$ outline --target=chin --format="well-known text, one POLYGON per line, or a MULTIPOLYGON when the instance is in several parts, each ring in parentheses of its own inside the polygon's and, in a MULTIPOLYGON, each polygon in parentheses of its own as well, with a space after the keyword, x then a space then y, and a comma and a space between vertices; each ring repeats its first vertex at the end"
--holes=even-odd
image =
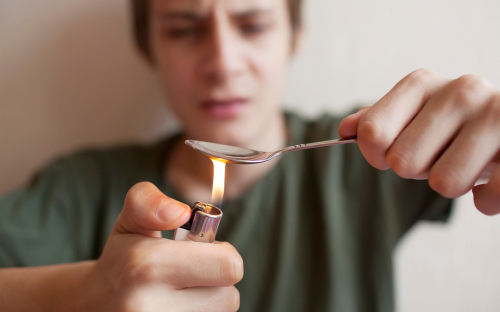
POLYGON ((221 127, 218 129, 214 129, 209 133, 204 134, 203 136, 206 137, 206 141, 227 145, 240 146, 244 147, 245 143, 249 141, 253 136, 254 131, 252 129, 244 128, 230 127, 229 129, 225 127, 221 127))
POLYGON ((221 144, 245 147, 244 145, 257 135, 259 127, 259 124, 254 122, 252 123, 245 122, 242 120, 236 120, 231 122, 225 121, 206 121, 203 127, 196 127, 190 131, 188 129, 187 133, 191 135, 190 139, 194 139, 202 141, 211 142, 221 144))
POLYGON ((276 112, 272 110, 253 107, 249 105, 236 116, 229 118, 220 118, 216 116, 207 115, 203 110, 194 111, 189 114, 189 118, 184 119, 184 124, 187 136, 191 139, 221 144, 252 148, 250 145, 254 145, 257 137, 265 132, 272 120, 273 117, 276 112))

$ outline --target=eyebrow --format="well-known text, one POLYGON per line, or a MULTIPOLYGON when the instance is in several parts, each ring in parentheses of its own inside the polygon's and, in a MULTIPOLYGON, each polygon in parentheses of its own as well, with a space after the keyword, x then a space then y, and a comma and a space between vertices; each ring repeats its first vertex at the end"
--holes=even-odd
POLYGON ((234 16, 237 18, 247 18, 259 15, 270 15, 274 12, 273 11, 272 9, 255 9, 251 10, 245 11, 238 13, 237 12, 234 16))
POLYGON ((178 11, 176 12, 161 13, 159 17, 163 20, 183 20, 200 21, 205 19, 204 15, 199 14, 187 11, 178 11))
MULTIPOLYGON (((197 22, 206 20, 206 15, 202 14, 195 13, 190 11, 175 11, 173 12, 168 12, 160 13, 160 18, 163 20, 182 20, 195 21, 197 22)), ((254 9, 252 10, 244 11, 233 14, 232 17, 237 19, 241 19, 253 17, 259 15, 269 15, 274 12, 270 9, 254 9)))

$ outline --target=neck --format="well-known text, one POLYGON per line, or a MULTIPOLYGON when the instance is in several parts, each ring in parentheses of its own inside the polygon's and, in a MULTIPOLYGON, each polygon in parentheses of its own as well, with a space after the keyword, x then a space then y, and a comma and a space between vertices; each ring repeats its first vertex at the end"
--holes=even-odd
MULTIPOLYGON (((179 141, 174 144, 174 149, 170 156, 166 167, 165 178, 167 181, 183 199, 189 201, 188 204, 192 204, 196 201, 210 202, 212 188, 213 170, 213 165, 209 158, 202 154, 191 149, 184 144, 185 137, 182 137, 179 141)), ((273 160, 261 164, 247 165, 242 165, 228 164, 226 167, 224 200, 236 198, 240 196, 258 181, 276 165, 278 160, 273 160)), ((257 134, 250 141, 242 142, 239 145, 257 150, 268 151, 273 151, 284 147, 286 140, 286 130, 284 116, 280 113, 262 132, 257 134)))

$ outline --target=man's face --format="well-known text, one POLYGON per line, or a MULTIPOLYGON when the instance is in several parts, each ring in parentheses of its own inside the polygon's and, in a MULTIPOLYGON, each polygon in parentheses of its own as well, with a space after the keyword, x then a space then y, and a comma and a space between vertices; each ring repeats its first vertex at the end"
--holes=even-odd
POLYGON ((158 70, 167 99, 180 119, 189 138, 235 145, 242 145, 264 134, 269 123, 275 122, 280 113, 280 107, 292 45, 292 34, 288 13, 287 0, 151 0, 150 13, 150 31, 152 58, 158 70))

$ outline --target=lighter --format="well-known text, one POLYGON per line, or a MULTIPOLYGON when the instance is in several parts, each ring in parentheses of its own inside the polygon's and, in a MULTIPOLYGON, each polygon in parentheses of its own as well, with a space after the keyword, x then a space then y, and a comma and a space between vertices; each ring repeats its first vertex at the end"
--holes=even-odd
POLYGON ((218 227, 223 214, 219 208, 213 205, 200 202, 196 202, 192 207, 192 214, 190 220, 185 224, 175 230, 174 236, 174 240, 179 241, 189 241, 210 243, 214 243, 218 227))

